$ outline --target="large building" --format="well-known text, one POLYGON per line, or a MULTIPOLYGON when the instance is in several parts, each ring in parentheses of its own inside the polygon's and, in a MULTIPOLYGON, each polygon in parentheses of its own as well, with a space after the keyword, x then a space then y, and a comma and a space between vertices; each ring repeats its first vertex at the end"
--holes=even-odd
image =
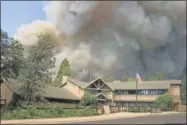
MULTIPOLYGON (((45 90, 44 97, 49 100, 51 101, 55 101, 71 103, 73 102, 75 103, 79 103, 83 97, 84 96, 84 92, 87 91, 91 93, 92 94, 96 95, 100 103, 112 105, 118 105, 133 106, 137 101, 137 105, 144 106, 150 106, 155 100, 158 96, 163 94, 167 94, 173 98, 174 106, 175 111, 176 110, 180 110, 179 109, 181 103, 180 96, 180 90, 181 80, 175 80, 153 81, 143 81, 141 85, 138 85, 136 90, 136 81, 128 81, 124 82, 120 81, 107 82, 105 81, 101 78, 97 78, 94 80, 89 82, 85 82, 74 79, 70 77, 65 76, 64 75, 63 80, 61 85, 57 87, 52 86, 48 86, 45 90), (138 93, 136 97, 136 92, 138 93)), ((15 83, 10 80, 8 82, 2 81, 1 84, 1 104, 3 99, 4 100, 8 103, 11 101, 12 97, 12 93, 17 93, 16 91, 19 87, 16 86, 19 84, 12 84, 15 83)))

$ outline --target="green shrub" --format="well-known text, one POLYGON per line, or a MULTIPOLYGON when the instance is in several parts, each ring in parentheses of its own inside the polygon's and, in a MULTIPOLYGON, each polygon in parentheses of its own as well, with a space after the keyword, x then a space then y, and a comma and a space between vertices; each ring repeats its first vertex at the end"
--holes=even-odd
POLYGON ((50 112, 50 114, 51 112, 54 117, 59 117, 64 116, 65 113, 63 108, 62 108, 58 105, 54 105, 50 110, 49 108, 50 112))
POLYGON ((14 110, 9 110, 5 112, 4 113, 1 117, 1 119, 22 119, 29 118, 27 119, 31 118, 32 118, 32 117, 29 111, 28 111, 24 109, 16 109, 14 110))
POLYGON ((3 111, 3 114, 1 114, 1 119, 24 119, 41 118, 49 118, 66 117, 71 117, 88 116, 97 115, 97 109, 95 108, 79 109, 64 109, 57 105, 55 105, 50 108, 42 109, 38 109, 33 106, 28 106, 24 109, 19 108, 17 109, 11 110, 7 110, 3 111))
POLYGON ((163 111, 171 111, 173 108, 173 102, 172 97, 171 97, 167 95, 163 95, 159 96, 155 101, 153 105, 154 107, 155 108, 159 108, 163 111))
POLYGON ((98 100, 96 96, 92 95, 88 92, 85 92, 82 102, 82 105, 87 106, 93 105, 97 104, 98 100))

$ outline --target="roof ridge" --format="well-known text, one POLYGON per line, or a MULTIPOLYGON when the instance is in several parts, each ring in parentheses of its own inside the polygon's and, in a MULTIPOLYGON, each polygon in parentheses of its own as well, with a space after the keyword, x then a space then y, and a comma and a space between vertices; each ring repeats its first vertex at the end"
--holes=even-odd
POLYGON ((72 82, 78 86, 84 89, 85 85, 82 85, 82 82, 84 84, 88 84, 88 83, 83 81, 72 78, 70 78, 66 79, 72 82))
POLYGON ((112 87, 108 84, 107 83, 105 80, 100 77, 98 77, 96 78, 88 83, 88 84, 85 88, 87 87, 99 79, 101 79, 109 88, 113 90, 113 87, 112 87))
POLYGON ((89 83, 81 80, 70 77, 70 79, 81 82, 87 83, 89 83))

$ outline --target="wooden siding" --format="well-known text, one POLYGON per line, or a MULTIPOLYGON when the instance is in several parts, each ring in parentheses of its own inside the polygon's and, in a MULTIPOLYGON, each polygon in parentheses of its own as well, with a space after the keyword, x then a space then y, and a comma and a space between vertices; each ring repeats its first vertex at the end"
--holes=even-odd
POLYGON ((84 90, 70 81, 66 81, 68 82, 62 87, 64 88, 71 92, 72 93, 81 98, 82 98, 84 94, 84 90))
POLYGON ((180 85, 171 84, 170 88, 168 90, 168 95, 180 95, 180 85))
POLYGON ((6 104, 8 104, 12 99, 13 91, 6 83, 2 82, 0 85, 1 89, 1 100, 2 98, 1 103, 1 104, 5 102, 3 101, 2 100, 6 100, 6 104))

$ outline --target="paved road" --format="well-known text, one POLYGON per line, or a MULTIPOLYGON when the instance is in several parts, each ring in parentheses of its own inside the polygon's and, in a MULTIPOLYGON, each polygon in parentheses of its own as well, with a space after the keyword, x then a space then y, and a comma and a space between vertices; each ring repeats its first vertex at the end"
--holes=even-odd
POLYGON ((133 118, 127 118, 111 120, 99 121, 86 122, 73 123, 74 124, 186 124, 186 113, 177 113, 179 114, 157 115, 145 116, 133 118))

